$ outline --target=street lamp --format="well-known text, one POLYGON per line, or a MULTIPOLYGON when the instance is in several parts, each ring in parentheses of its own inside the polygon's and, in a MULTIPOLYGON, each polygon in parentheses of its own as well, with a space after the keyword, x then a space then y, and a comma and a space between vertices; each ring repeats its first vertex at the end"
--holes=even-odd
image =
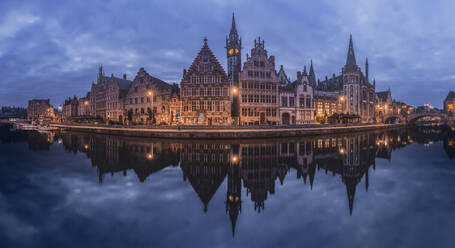
POLYGON ((233 87, 232 90, 233 94, 237 94, 238 90, 237 87, 233 87))

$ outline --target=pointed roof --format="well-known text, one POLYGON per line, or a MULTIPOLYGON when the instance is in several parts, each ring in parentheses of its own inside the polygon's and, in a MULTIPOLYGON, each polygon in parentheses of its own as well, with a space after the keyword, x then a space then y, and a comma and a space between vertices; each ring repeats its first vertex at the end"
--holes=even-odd
POLYGON ((192 73, 200 74, 199 73, 199 64, 202 63, 209 63, 213 65, 212 73, 219 73, 226 77, 225 80, 227 80, 227 76, 226 73, 221 65, 209 47, 207 42, 207 38, 204 38, 204 42, 203 46, 196 57, 193 61, 190 67, 187 72, 186 74, 185 72, 184 78, 190 77, 192 73), (205 59, 207 62, 204 62, 205 59))
POLYGON ((316 85, 316 79, 313 66, 312 60, 310 60, 310 65, 309 76, 308 78, 310 83, 313 87, 313 89, 316 85))
POLYGON ((353 44, 352 37, 352 33, 350 36, 349 45, 346 62, 344 69, 348 71, 353 71, 357 70, 357 66, 355 56, 353 44))
POLYGON ((454 91, 450 91, 447 96, 445 100, 446 101, 450 101, 455 98, 455 92, 454 91))
POLYGON ((236 28, 234 13, 233 11, 232 17, 232 21, 230 33, 230 36, 234 34, 236 35, 238 34, 236 28))

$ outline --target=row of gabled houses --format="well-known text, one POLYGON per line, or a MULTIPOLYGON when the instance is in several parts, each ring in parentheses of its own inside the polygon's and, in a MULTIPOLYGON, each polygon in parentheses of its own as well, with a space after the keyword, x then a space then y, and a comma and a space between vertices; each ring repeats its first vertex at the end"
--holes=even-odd
POLYGON ((369 79, 368 59, 365 64, 365 73, 362 72, 356 61, 352 36, 350 37, 346 63, 342 68, 340 76, 335 75, 322 81, 316 79, 312 61, 308 73, 305 65, 302 71, 297 72, 296 80, 291 81, 282 65, 277 71, 274 56, 270 56, 265 48, 265 42, 260 37, 256 40, 250 54, 246 53, 246 60, 242 65, 242 41, 237 31, 235 20, 233 15, 231 29, 226 41, 227 73, 209 47, 206 37, 201 49, 188 69, 184 69, 180 85, 167 83, 151 75, 142 67, 133 80, 127 80, 125 73, 122 77, 106 76, 100 65, 96 83, 94 82, 85 97, 79 98, 74 97, 66 100, 63 109, 63 120, 79 117, 97 117, 108 122, 167 125, 276 125, 309 124, 319 122, 327 122, 329 117, 337 116, 334 122, 344 121, 370 123, 382 121, 379 104, 389 104, 378 97, 382 94, 375 92, 376 82, 369 79))

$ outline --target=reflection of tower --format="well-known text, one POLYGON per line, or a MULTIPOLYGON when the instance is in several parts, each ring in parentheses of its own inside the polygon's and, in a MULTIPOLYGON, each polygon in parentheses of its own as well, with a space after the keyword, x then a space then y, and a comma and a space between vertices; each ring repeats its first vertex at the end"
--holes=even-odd
POLYGON ((231 29, 229 35, 226 39, 227 60, 228 72, 228 76, 231 83, 232 93, 232 103, 231 114, 235 123, 239 123, 240 104, 239 99, 239 75, 241 68, 241 39, 238 34, 237 31, 234 17, 234 13, 232 17, 232 22, 231 29))
POLYGON ((232 234, 234 237, 236 223, 238 216, 241 211, 241 181, 239 163, 239 144, 234 144, 236 145, 232 145, 232 149, 233 153, 232 155, 230 167, 228 168, 227 191, 226 207, 226 211, 229 215, 231 221, 232 227, 232 234))

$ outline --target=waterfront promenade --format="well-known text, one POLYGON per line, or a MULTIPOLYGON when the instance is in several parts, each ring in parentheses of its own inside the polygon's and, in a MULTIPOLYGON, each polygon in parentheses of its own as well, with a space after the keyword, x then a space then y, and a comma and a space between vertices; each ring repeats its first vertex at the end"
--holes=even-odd
POLYGON ((405 127, 407 124, 358 124, 316 125, 286 126, 248 126, 243 127, 227 126, 200 126, 196 127, 190 126, 174 127, 176 126, 162 127, 133 126, 98 125, 84 124, 57 123, 51 123, 50 127, 56 127, 62 130, 118 135, 144 137, 165 138, 173 138, 180 139, 184 138, 191 139, 221 139, 266 138, 294 137, 312 135, 331 134, 374 130, 379 129, 385 129, 405 127))

